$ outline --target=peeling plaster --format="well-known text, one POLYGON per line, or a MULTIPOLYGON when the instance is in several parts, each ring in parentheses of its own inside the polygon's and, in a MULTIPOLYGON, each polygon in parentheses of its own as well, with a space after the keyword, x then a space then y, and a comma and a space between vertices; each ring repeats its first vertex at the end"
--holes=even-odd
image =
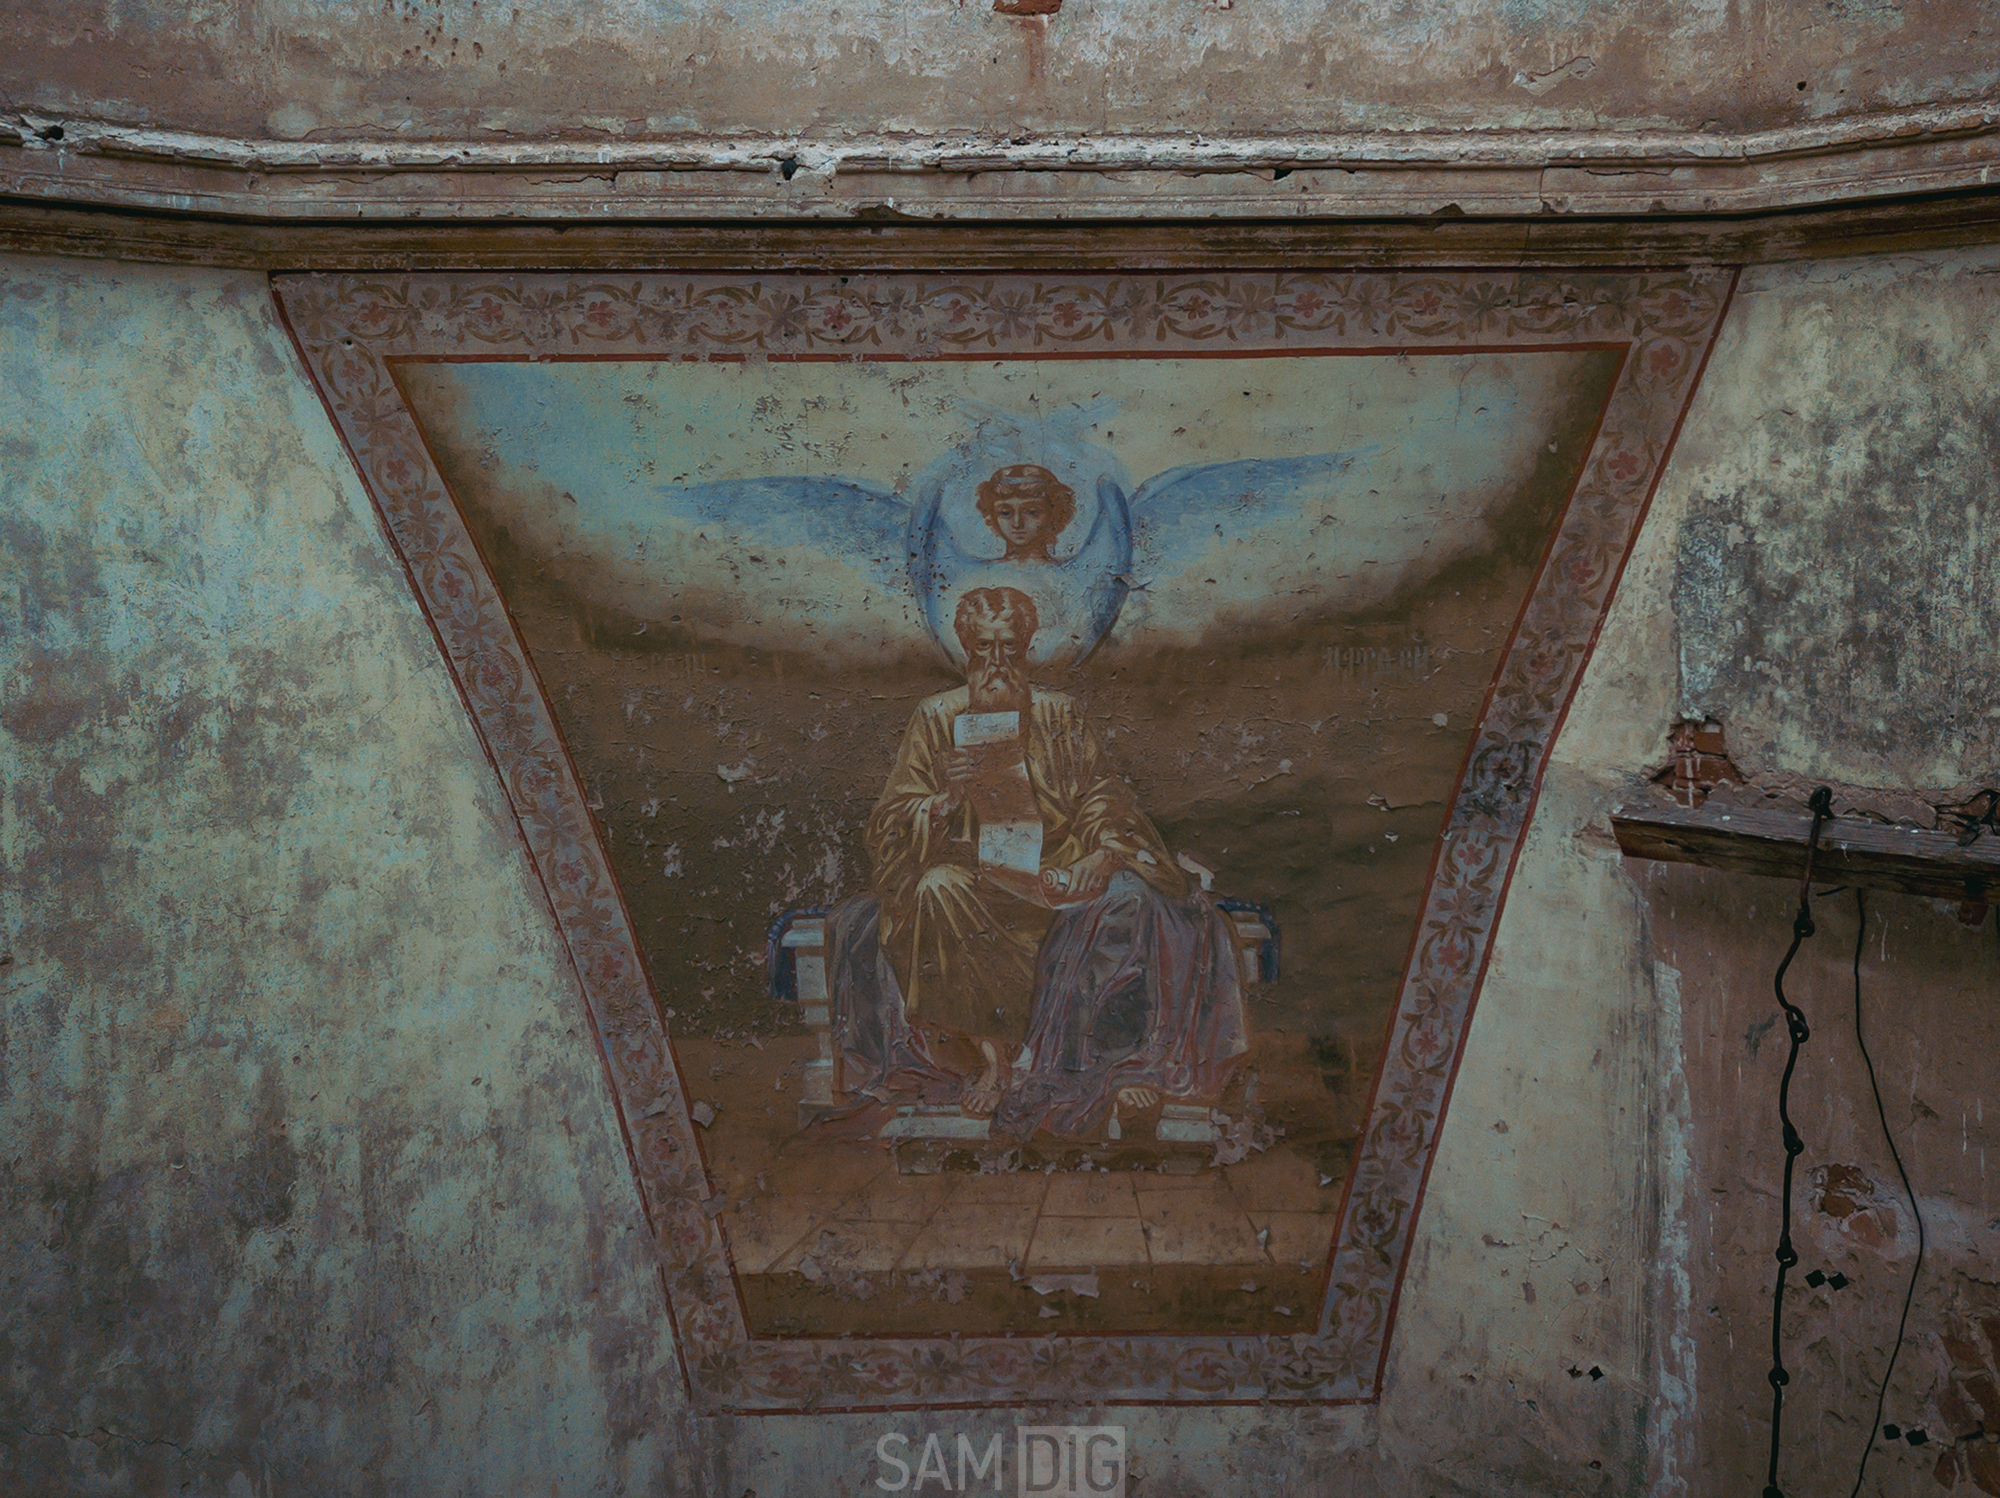
POLYGON ((1663 11, 1635 0, 1513 0, 1497 7, 1460 0, 1365 0, 1335 9, 1294 0, 1136 5, 1133 0, 1074 0, 1058 14, 1016 19, 981 3, 912 6, 865 0, 811 7, 695 0, 669 5, 476 4, 469 0, 404 0, 376 10, 318 0, 269 0, 193 11, 158 0, 38 0, 11 8, 0 85, 14 103, 89 118, 237 135, 371 134, 384 137, 628 135, 650 131, 929 132, 967 128, 1129 132, 1173 119, 1202 132, 1289 132, 1333 128, 1756 128, 1889 106, 1979 99, 2000 77, 1977 4, 1904 6, 1769 0, 1750 23, 1721 0, 1663 11), (1541 76, 1580 56, 1595 66, 1543 99, 1513 86, 1516 75, 1541 76))
MULTIPOLYGON (((443 1492, 873 1493, 876 1417, 690 1421, 629 1181, 568 974, 495 785, 397 567, 253 277, 4 260, 0 316, 5 634, 0 640, 0 933, 0 1477, 12 1491, 443 1492)), ((1782 1047, 1754 1045, 1792 892, 1698 869, 1628 869, 1597 830, 1631 770, 1655 759, 1685 689, 1681 661, 1733 660, 1735 626, 1806 642, 1756 674, 1710 669, 1695 694, 1783 769, 1878 778, 1983 773, 1985 738, 1944 736, 1929 676, 1886 669, 1911 626, 1856 628, 1888 566, 1921 575, 1924 657, 1979 671, 1995 606, 1976 573, 1920 570, 1929 536, 1959 525, 1985 470, 1945 439, 1980 405, 1995 256, 1982 251, 1749 274, 1566 726, 1515 882, 1433 1176, 1380 1405, 1368 1408, 954 1412, 902 1417, 901 1430, 1008 1429, 1017 1418, 1122 1420, 1150 1498, 1294 1491, 1405 1495, 1734 1491, 1757 1479, 1775 1146, 1769 1107, 1782 1047), (1840 640, 1891 729, 1884 737, 1811 643, 1840 640), (1900 524, 1875 533, 1840 522, 1857 506, 1896 504, 1900 524), (1766 551, 1756 570, 1732 561, 1731 524, 1766 551)), ((1947 1430, 1957 1380, 1948 1340, 1995 1312, 1990 1175, 1993 937, 1922 901, 1881 897, 1866 946, 1871 1042, 1936 1247, 1889 1415, 1947 1430)), ((1899 1214, 1873 1246, 1801 1190, 1808 1261, 1845 1266, 1850 1289, 1801 1295, 1786 1315, 1798 1368, 1789 1480, 1798 1491, 1845 1489, 1913 1244, 1899 1214)), ((1809 1167, 1851 1169, 1893 1205, 1893 1178, 1843 1023, 1853 905, 1832 902, 1797 977, 1816 1025, 1803 1116, 1809 1167)), ((1886 1452, 1890 1491, 1929 1492, 1935 1453, 1886 1452)))
POLYGON ((1984 249, 1959 255, 1819 263, 1790 272, 1767 267, 1747 274, 1687 432, 1674 483, 1696 498, 1682 533, 1674 596, 1681 630, 1682 711, 1717 716, 1729 725, 1731 753, 1746 771, 1794 772, 1883 787, 1948 787, 2000 771, 2000 677, 1990 643, 2000 584, 1991 560, 2000 541, 2000 407, 1992 348, 2000 314, 2000 253, 1984 249))
POLYGON ((0 262, 0 367, 7 487, 0 550, 13 625, 0 638, 0 852, 7 954, 0 988, 0 1482, 9 1492, 223 1490, 240 1479, 261 1491, 501 1491, 556 1481, 591 1490, 666 1473, 679 1372, 656 1327, 661 1293, 573 983, 510 819, 366 498, 309 391, 258 277, 0 262))

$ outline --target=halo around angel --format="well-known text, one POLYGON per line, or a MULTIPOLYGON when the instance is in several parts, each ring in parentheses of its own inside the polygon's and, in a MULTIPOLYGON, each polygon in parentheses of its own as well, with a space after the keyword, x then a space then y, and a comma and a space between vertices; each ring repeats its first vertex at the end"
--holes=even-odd
POLYGON ((1133 537, 1124 495, 1129 481, 1115 453, 1081 434, 1115 403, 1097 402, 1027 418, 985 407, 972 433, 924 470, 916 482, 909 532, 909 579, 933 643, 956 666, 964 654, 951 624, 959 599, 972 589, 1005 586, 1033 598, 1041 621, 1030 655, 1032 664, 1072 664, 1089 655, 1116 620, 1131 562, 1133 537))

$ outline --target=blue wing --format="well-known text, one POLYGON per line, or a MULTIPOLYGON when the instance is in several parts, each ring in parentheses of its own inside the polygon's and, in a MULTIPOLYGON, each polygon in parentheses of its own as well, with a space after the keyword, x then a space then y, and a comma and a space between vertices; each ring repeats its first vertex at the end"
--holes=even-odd
POLYGON ((1099 519, 1077 560, 1089 559, 1088 604, 1093 634, 1087 654, 1109 633, 1127 597, 1134 552, 1129 503, 1121 485, 1109 474, 1100 477, 1097 487, 1100 501, 1099 519))
POLYGON ((1274 589, 1293 590, 1282 580, 1332 557, 1367 541, 1356 528, 1357 513, 1367 513, 1358 463, 1373 448, 1282 458, 1261 458, 1179 467, 1158 474, 1139 487, 1130 504, 1133 545, 1129 598, 1122 611, 1124 637, 1133 642, 1193 644, 1229 621, 1250 618, 1269 608, 1274 589))
POLYGON ((800 545, 868 573, 885 587, 900 591, 910 504, 892 490, 835 476, 776 476, 690 485, 660 485, 653 491, 662 500, 666 518, 707 528, 712 538, 734 544, 746 552, 800 545))
POLYGON ((1295 520, 1310 508, 1331 498, 1356 462, 1374 448, 1290 458, 1248 459, 1205 465, 1189 465, 1167 470, 1146 481, 1132 498, 1131 511, 1141 572, 1171 571, 1193 559, 1194 551, 1216 539, 1242 537, 1269 524, 1295 520))
POLYGON ((946 487, 941 477, 932 477, 924 483, 909 514, 905 548, 909 559, 909 577, 912 590, 923 603, 925 618, 934 636, 943 644, 936 615, 939 595, 950 588, 952 582, 981 563, 958 547, 948 525, 941 523, 940 512, 946 487))

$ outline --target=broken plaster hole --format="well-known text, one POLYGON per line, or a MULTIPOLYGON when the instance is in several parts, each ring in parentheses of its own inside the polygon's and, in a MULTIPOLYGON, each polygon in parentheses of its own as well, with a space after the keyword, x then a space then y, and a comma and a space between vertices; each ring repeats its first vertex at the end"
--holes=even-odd
POLYGON ((794 157, 786 157, 779 163, 779 171, 783 180, 791 181, 798 171, 798 160, 794 157))
POLYGON ((995 13, 1013 16, 1049 16, 1059 12, 1063 0, 994 0, 993 9, 995 13))
POLYGON ((1720 784, 1743 784, 1745 776, 1729 756, 1724 725, 1715 718, 1680 718, 1674 722, 1669 734, 1669 758, 1666 765, 1652 774, 1653 783, 1666 788, 1679 802, 1691 808, 1700 805, 1720 784))
POLYGON ((64 128, 60 125, 50 125, 37 130, 37 135, 41 140, 52 142, 61 142, 65 137, 64 128))

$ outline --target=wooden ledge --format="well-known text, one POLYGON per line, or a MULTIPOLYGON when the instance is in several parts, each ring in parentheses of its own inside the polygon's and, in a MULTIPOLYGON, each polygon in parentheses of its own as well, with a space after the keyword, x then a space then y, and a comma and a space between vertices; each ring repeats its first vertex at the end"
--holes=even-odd
POLYGON ((8 196, 0 179, 0 251, 269 271, 612 270, 867 272, 925 270, 959 273, 1064 268, 1064 273, 1283 268, 1675 268, 1897 253, 2000 242, 2000 189, 1748 215, 1593 217, 1239 220, 1190 216, 1171 222, 1070 221, 1025 202, 1011 221, 920 222, 906 218, 841 222, 734 221, 686 222, 279 220, 57 205, 8 196))
MULTIPOLYGON (((1849 818, 1832 820, 1824 826, 1814 864, 1814 883, 1864 887, 1960 901, 2000 904, 2000 838, 1985 833, 1969 845, 1960 845, 1956 832, 1922 830, 1849 818)), ((1621 851, 1628 857, 1704 865, 1725 870, 1798 880, 1802 876, 1812 816, 1804 810, 1705 806, 1693 808, 1672 807, 1616 808, 1610 818, 1621 851)))

